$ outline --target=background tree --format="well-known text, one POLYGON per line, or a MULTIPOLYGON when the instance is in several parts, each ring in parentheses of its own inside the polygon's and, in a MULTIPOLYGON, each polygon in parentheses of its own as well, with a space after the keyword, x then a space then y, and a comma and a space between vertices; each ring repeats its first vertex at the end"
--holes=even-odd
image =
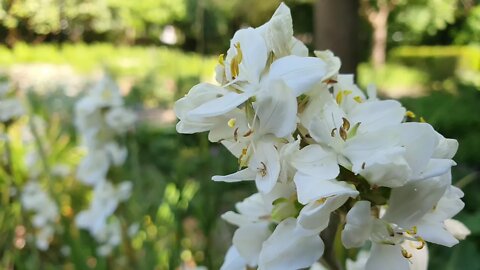
POLYGON ((314 26, 315 48, 321 50, 330 49, 342 59, 342 64, 341 71, 348 73, 355 73, 358 62, 358 17, 358 1, 346 0, 327 1, 323 0, 316 0, 314 7, 314 26))

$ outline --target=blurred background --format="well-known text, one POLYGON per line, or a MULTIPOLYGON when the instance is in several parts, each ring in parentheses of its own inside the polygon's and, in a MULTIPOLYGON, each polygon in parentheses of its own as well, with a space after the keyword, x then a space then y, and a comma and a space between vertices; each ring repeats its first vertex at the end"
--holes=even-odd
MULTIPOLYGON (((28 117, 34 115, 46 122, 45 141, 49 142, 51 154, 48 159, 52 166, 61 162, 67 165, 67 172, 48 179, 49 191, 59 205, 61 215, 56 235, 48 251, 40 251, 29 243, 29 214, 13 201, 0 207, 0 264, 5 269, 48 269, 196 269, 197 265, 217 270, 230 243, 233 228, 220 219, 221 213, 234 208, 234 203, 248 196, 254 189, 251 183, 225 184, 210 181, 213 174, 225 174, 236 169, 237 161, 219 145, 209 144, 206 134, 180 135, 175 132, 176 119, 172 109, 174 101, 185 94, 192 86, 202 81, 213 81, 216 58, 229 47, 229 40, 237 29, 247 26, 258 26, 268 20, 280 2, 275 0, 34 0, 0 0, 0 81, 10 81, 18 95, 28 101, 28 117), (110 256, 100 257, 95 252, 95 242, 88 234, 71 225, 74 215, 88 204, 88 189, 75 180, 75 167, 80 159, 78 138, 73 125, 73 105, 93 83, 106 73, 118 83, 127 105, 138 113, 139 121, 124 139, 130 153, 126 164, 114 172, 134 183, 132 197, 117 210, 119 216, 138 227, 110 256)), ((364 88, 371 83, 376 85, 381 96, 401 99, 403 105, 425 120, 446 137, 455 138, 461 143, 455 159, 458 164, 453 170, 455 183, 465 191, 465 210, 456 217, 471 229, 472 235, 452 249, 430 245, 430 269, 480 269, 480 83, 480 0, 286 0, 292 11, 295 35, 311 49, 330 49, 342 58, 342 72, 355 73, 357 82, 364 88)), ((13 135, 12 145, 19 188, 25 181, 26 168, 23 164, 27 148, 13 135)), ((1 189, 11 188, 2 180, 1 189)))

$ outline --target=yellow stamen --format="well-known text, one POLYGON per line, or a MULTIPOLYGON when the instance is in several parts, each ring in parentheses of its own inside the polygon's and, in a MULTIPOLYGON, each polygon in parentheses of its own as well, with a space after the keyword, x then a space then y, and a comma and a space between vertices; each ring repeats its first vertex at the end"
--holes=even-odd
POLYGON ((239 75, 239 65, 241 62, 243 58, 243 54, 240 45, 240 43, 237 43, 233 46, 236 48, 237 52, 237 53, 233 58, 230 65, 231 73, 232 77, 235 78, 239 75))
POLYGON ((341 104, 341 103, 343 99, 343 95, 341 90, 340 92, 338 92, 336 96, 336 100, 337 104, 341 104))
POLYGON ((363 101, 361 97, 359 96, 355 96, 353 99, 358 103, 362 103, 363 101))
POLYGON ((418 236, 415 238, 420 242, 420 246, 416 247, 417 250, 420 250, 424 248, 426 244, 425 240, 422 238, 418 236))
POLYGON ((404 257, 408 259, 412 257, 412 254, 410 253, 406 250, 402 248, 402 252, 401 250, 403 257, 404 257))
POLYGON ((323 197, 325 198, 321 198, 317 200, 316 201, 317 204, 321 204, 325 203, 325 202, 327 198, 323 197))
POLYGON ((241 168, 246 167, 247 163, 247 161, 243 158, 247 155, 248 149, 249 148, 243 148, 242 151, 241 155, 239 157, 239 161, 238 159, 239 165, 241 168))
POLYGON ((344 128, 346 132, 347 131, 350 129, 350 123, 346 118, 342 117, 343 122, 342 124, 343 130, 344 128))
POLYGON ((236 119, 235 118, 231 118, 228 122, 229 123, 227 123, 230 128, 233 128, 234 127, 236 123, 236 119))
POLYGON ((415 118, 416 117, 415 113, 414 113, 411 111, 406 111, 406 114, 405 115, 410 118, 415 118))
POLYGON ((416 235, 418 231, 417 227, 415 226, 414 225, 411 229, 406 231, 408 234, 412 235, 416 235))
POLYGON ((426 120, 422 117, 420 117, 420 122, 422 123, 426 123, 426 120))
POLYGON ((238 57, 238 61, 239 63, 241 62, 243 58, 243 54, 241 49, 240 44, 238 41, 235 45, 235 47, 237 50, 237 56, 235 57, 238 57))
POLYGON ((340 136, 345 142, 348 137, 347 131, 345 130, 343 126, 339 129, 340 136))
POLYGON ((262 166, 261 168, 257 168, 258 171, 262 177, 265 177, 267 174, 267 168, 265 163, 264 162, 260 162, 262 166))
POLYGON ((342 100, 343 102, 343 97, 346 96, 350 95, 353 92, 349 90, 342 90, 344 91, 339 91, 336 96, 336 100, 337 104, 341 104, 342 100))
POLYGON ((224 54, 220 54, 218 60, 218 61, 220 65, 224 66, 224 54))

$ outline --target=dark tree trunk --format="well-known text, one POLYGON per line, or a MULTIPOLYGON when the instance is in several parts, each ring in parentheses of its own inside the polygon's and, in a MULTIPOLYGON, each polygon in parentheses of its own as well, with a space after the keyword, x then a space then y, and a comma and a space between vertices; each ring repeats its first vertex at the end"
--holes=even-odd
POLYGON ((342 62, 341 73, 355 73, 358 62, 358 35, 359 13, 359 4, 358 0, 316 0, 314 8, 314 31, 315 45, 316 49, 321 50, 329 49, 336 55, 340 57, 342 62))

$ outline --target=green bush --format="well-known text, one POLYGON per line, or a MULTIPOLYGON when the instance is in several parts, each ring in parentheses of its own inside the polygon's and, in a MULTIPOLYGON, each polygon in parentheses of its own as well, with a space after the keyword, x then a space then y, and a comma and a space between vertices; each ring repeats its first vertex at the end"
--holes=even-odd
POLYGON ((212 72, 216 63, 216 57, 205 57, 196 54, 183 52, 165 47, 121 46, 117 46, 110 44, 67 44, 60 46, 52 44, 34 45, 27 45, 23 43, 18 43, 12 50, 0 45, 0 59, 2 59, 0 66, 7 67, 17 64, 28 63, 40 63, 63 64, 71 65, 77 71, 83 73, 88 73, 100 68, 106 68, 115 75, 122 76, 128 76, 137 78, 144 77, 151 72, 154 71, 163 76, 176 78, 183 77, 198 76, 206 80, 212 79, 212 72))
POLYGON ((480 53, 480 46, 403 46, 391 50, 389 59, 392 63, 396 63, 415 68, 427 73, 431 82, 444 80, 451 77, 457 77, 468 83, 476 85, 480 85, 480 53))
POLYGON ((378 70, 373 69, 371 65, 367 63, 361 63, 358 68, 358 83, 364 88, 370 84, 374 84, 381 89, 389 89, 401 87, 418 87, 424 85, 428 82, 428 77, 427 73, 416 68, 411 68, 401 65, 388 63, 383 67, 378 70))

